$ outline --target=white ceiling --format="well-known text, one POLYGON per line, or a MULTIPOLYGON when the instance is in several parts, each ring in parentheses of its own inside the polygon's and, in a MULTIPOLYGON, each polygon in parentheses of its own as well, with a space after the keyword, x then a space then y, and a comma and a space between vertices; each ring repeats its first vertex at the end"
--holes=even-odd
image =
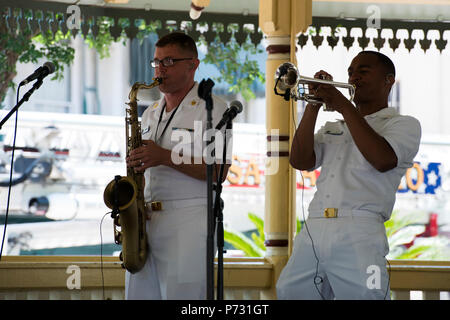
MULTIPOLYGON (((343 17, 350 18, 367 18, 377 10, 380 14, 381 19, 402 19, 429 20, 450 21, 450 0, 429 0, 425 1, 413 0, 343 0, 313 0, 313 16, 343 17)), ((190 11, 190 0, 129 0, 127 4, 107 4, 102 0, 44 0, 70 4, 91 5, 113 7, 131 8, 153 10, 165 10, 190 11)), ((259 0, 211 0, 210 4, 203 12, 213 12, 241 14, 258 14, 259 0)))

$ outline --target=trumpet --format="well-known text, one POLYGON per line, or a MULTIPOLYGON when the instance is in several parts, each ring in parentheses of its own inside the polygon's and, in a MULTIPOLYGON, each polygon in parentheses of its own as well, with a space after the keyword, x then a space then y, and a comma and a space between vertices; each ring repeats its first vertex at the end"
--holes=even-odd
POLYGON ((355 90, 355 86, 352 84, 341 82, 337 82, 329 80, 312 78, 310 77, 301 76, 295 65, 289 62, 287 62, 280 65, 277 69, 275 75, 275 89, 274 87, 275 94, 282 96, 287 101, 291 98, 295 100, 302 100, 309 103, 322 104, 324 111, 335 111, 331 108, 326 106, 326 105, 321 99, 316 97, 312 93, 311 95, 305 85, 318 84, 326 84, 341 88, 348 89, 350 97, 349 100, 353 101, 355 90), (278 93, 277 88, 284 91, 284 93, 278 93), (298 90, 291 90, 295 88, 298 90))

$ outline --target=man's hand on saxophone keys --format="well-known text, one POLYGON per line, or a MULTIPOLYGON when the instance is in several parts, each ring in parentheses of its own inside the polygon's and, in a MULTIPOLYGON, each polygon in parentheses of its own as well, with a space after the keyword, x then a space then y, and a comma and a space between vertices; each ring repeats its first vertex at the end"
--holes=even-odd
POLYGON ((126 160, 127 166, 134 168, 135 172, 144 172, 148 168, 166 164, 169 155, 170 160, 170 151, 164 149, 157 145, 154 141, 150 140, 142 140, 142 146, 138 148, 131 150, 129 155, 126 160))

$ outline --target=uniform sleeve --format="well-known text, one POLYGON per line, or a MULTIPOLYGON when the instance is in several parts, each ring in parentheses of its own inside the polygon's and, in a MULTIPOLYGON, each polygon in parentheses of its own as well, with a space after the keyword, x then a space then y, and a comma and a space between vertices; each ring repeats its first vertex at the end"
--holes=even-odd
POLYGON ((314 136, 314 150, 316 162, 315 161, 315 166, 308 171, 310 171, 314 170, 318 168, 322 165, 323 161, 324 151, 323 134, 325 130, 325 126, 322 126, 319 130, 314 136))
POLYGON ((394 117, 393 120, 389 122, 388 127, 383 133, 383 136, 393 149, 398 159, 397 167, 402 168, 408 168, 412 166, 414 158, 418 152, 421 136, 421 127, 418 120, 409 116, 394 117))

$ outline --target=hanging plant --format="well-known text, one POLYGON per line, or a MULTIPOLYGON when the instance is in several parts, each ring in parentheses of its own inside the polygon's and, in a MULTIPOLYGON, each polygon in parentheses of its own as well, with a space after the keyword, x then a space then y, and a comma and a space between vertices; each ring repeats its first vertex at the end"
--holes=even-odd
POLYGON ((200 44, 206 46, 207 50, 203 62, 214 65, 220 73, 219 77, 214 78, 215 81, 228 83, 229 87, 228 91, 231 93, 240 93, 246 101, 256 98, 251 88, 255 81, 265 83, 265 75, 261 72, 257 61, 251 57, 264 51, 255 45, 249 40, 250 30, 244 30, 247 34, 246 41, 240 45, 236 40, 235 36, 238 26, 230 24, 227 31, 232 34, 229 43, 223 43, 220 38, 219 33, 223 33, 223 25, 214 23, 213 27, 216 33, 214 41, 208 43, 203 35, 199 40, 200 44))

